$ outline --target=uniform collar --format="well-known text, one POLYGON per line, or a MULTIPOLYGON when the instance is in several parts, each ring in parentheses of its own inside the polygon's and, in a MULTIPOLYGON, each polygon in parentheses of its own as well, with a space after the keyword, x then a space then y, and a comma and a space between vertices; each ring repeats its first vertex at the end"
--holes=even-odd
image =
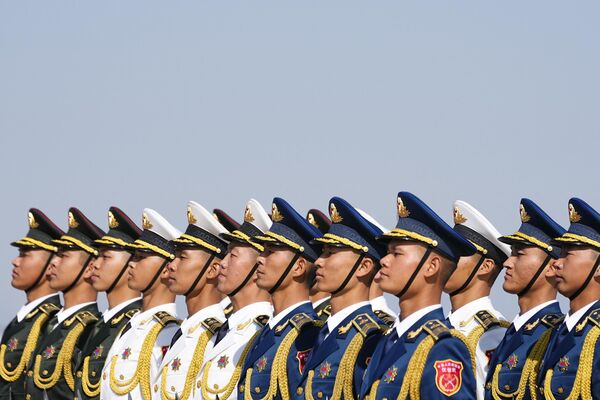
POLYGON ((150 319, 152 315, 160 311, 166 312, 176 318, 176 303, 164 303, 166 304, 161 304, 154 307, 148 310, 140 312, 133 317, 130 321, 132 326, 136 325, 140 325, 146 322, 150 319))
POLYGON ((412 328, 412 326, 416 323, 427 314, 431 312, 442 308, 441 304, 435 304, 421 309, 411 314, 402 320, 398 319, 394 325, 398 333, 398 337, 402 337, 402 335, 412 328))
POLYGON ((219 303, 223 310, 230 306, 231 305, 231 301, 229 297, 225 297, 219 303))
POLYGON ((519 331, 528 320, 532 318, 535 314, 544 308, 552 304, 557 302, 557 300, 553 300, 546 302, 539 305, 526 312, 527 313, 517 315, 513 321, 513 326, 514 324, 515 331, 519 331))
POLYGON ((317 308, 320 305, 329 300, 330 300, 331 296, 327 296, 327 297, 317 300, 316 301, 312 303, 313 307, 313 308, 317 308))
POLYGON ((95 300, 94 302, 89 302, 78 304, 67 309, 62 308, 56 315, 57 321, 57 325, 55 326, 58 326, 68 318, 84 307, 94 304, 96 304, 95 300))
POLYGON ((249 316, 255 317, 263 313, 266 315, 272 315, 272 304, 266 301, 263 301, 250 304, 231 314, 229 318, 229 329, 231 330, 235 328, 242 323, 247 321, 249 316))
POLYGON ((329 332, 333 332, 335 328, 345 320, 352 313, 360 308, 365 306, 370 305, 369 301, 362 301, 364 302, 359 302, 351 305, 330 316, 327 321, 327 325, 329 332))
POLYGON ((489 296, 484 296, 468 303, 448 315, 448 318, 452 326, 459 327, 461 322, 469 320, 475 313, 482 310, 495 311, 491 302, 489 296))
POLYGON ((572 330, 579 321, 589 310, 593 305, 597 303, 597 300, 594 301, 586 305, 571 315, 570 313, 566 315, 565 320, 566 321, 564 321, 567 326, 569 332, 573 331, 572 330))
POLYGON ((183 333, 187 333, 188 330, 196 326, 201 322, 208 318, 213 318, 217 319, 221 322, 224 322, 226 318, 225 317, 221 303, 217 303, 206 307, 198 311, 192 315, 183 320, 181 324, 181 329, 183 333))
POLYGON ((270 319, 268 323, 270 328, 272 329, 280 322, 292 311, 296 308, 302 305, 310 303, 307 299, 306 301, 302 301, 294 304, 281 311, 281 312, 275 315, 270 319))
POLYGON ((43 296, 32 301, 22 306, 18 312, 17 313, 17 321, 20 322, 31 312, 39 305, 46 300, 54 296, 58 296, 57 292, 49 295, 43 296))
POLYGON ((127 300, 110 309, 105 310, 102 315, 103 317, 104 322, 106 323, 115 316, 118 312, 122 310, 129 305, 137 301, 141 300, 141 296, 133 299, 127 300))

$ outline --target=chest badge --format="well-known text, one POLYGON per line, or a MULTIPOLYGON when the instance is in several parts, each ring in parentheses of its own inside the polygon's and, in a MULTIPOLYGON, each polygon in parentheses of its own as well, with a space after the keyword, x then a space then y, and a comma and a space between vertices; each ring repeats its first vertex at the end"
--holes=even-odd
POLYGON ((17 338, 13 337, 8 342, 7 346, 8 348, 11 352, 18 348, 18 344, 19 342, 17 338))
POLYGON ((131 348, 128 347, 122 352, 121 357, 123 360, 127 360, 130 356, 132 352, 131 353, 131 348))
POLYGON ((101 344, 100 346, 96 347, 92 353, 92 358, 96 360, 100 358, 102 356, 104 348, 101 344))
POLYGON ((513 353, 507 360, 506 363, 508 369, 512 369, 516 367, 517 367, 519 361, 517 355, 513 353))
POLYGON ((217 364, 218 368, 223 369, 229 364, 229 357, 224 355, 225 356, 222 356, 218 359, 217 364))
POLYGON ((266 356, 262 356, 256 363, 256 369, 259 373, 264 371, 266 368, 268 364, 268 360, 266 356))
POLYGON ((566 356, 562 357, 561 357, 558 362, 558 367, 559 371, 563 373, 567 371, 570 364, 569 358, 566 356))
POLYGON ((55 346, 51 345, 44 350, 42 354, 43 358, 48 359, 49 359, 55 354, 56 350, 55 346))
POLYGON ((319 367, 318 370, 319 376, 323 379, 329 376, 331 372, 331 365, 328 361, 324 361, 319 367))
POLYGON ((298 366, 300 374, 303 374, 305 367, 311 352, 311 349, 310 349, 302 351, 298 351, 296 355, 296 358, 298 362, 298 366))
POLYGON ((389 384, 393 382, 397 376, 398 372, 398 368, 395 366, 391 366, 386 372, 383 379, 384 381, 385 382, 389 384))
POLYGON ((172 371, 176 372, 179 371, 180 368, 182 364, 181 365, 181 361, 179 357, 177 357, 172 361, 171 366, 172 371))
POLYGON ((435 361, 434 366, 436 373, 435 381, 437 389, 446 396, 451 396, 459 392, 462 386, 462 376, 463 366, 462 362, 449 359, 445 359, 447 360, 435 361))

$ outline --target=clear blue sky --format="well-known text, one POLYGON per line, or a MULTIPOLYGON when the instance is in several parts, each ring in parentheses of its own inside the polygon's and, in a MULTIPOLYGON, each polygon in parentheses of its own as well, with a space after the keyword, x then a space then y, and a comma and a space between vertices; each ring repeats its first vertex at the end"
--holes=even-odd
MULTIPOLYGON (((7 322, 25 298, 10 286, 10 261, 16 252, 8 243, 26 233, 26 209, 36 205, 65 227, 67 207, 76 205, 104 228, 107 207, 115 204, 138 219, 143 207, 153 207, 184 230, 186 201, 195 200, 209 208, 221 207, 240 219, 245 201, 253 196, 268 207, 272 196, 283 196, 303 212, 312 207, 326 208, 329 197, 339 194, 389 227, 395 224, 395 194, 401 190, 412 190, 450 222, 452 200, 462 199, 481 209, 504 233, 518 228, 518 201, 525 196, 533 198, 563 225, 567 224, 567 200, 576 194, 600 209, 598 185, 600 35, 598 2, 352 1, 280 1, 248 2, 196 1, 16 2, 0 1, 0 170, 2 186, 0 252, 6 271, 0 278, 0 322, 7 322)), ((510 318, 516 311, 515 299, 496 289, 493 296, 510 318)))

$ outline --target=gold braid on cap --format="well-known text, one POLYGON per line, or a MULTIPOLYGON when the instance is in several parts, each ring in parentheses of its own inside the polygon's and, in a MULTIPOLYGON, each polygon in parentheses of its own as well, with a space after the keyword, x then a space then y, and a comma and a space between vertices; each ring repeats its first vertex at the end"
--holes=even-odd
POLYGON ((555 239, 555 240, 568 243, 571 242, 580 242, 593 246, 597 248, 600 248, 600 242, 594 240, 584 236, 568 232, 567 233, 560 237, 555 239))
POLYGON ((552 251, 552 246, 549 245, 532 236, 525 234, 521 232, 516 232, 512 235, 510 235, 504 236, 504 238, 516 240, 521 241, 527 241, 547 251, 552 251))
POLYGON ((409 238, 411 239, 423 242, 434 247, 436 247, 438 244, 437 240, 421 235, 415 232, 410 231, 398 228, 395 228, 382 236, 389 237, 409 238))
POLYGON ((80 240, 74 237, 67 235, 63 235, 60 239, 56 240, 53 241, 60 244, 61 244, 70 246, 75 245, 80 248, 93 255, 96 256, 98 255, 98 251, 95 249, 87 245, 80 240))
POLYGON ((363 252, 368 252, 368 247, 359 244, 346 238, 336 235, 329 233, 327 233, 321 237, 316 238, 313 240, 327 244, 341 244, 356 250, 363 252))

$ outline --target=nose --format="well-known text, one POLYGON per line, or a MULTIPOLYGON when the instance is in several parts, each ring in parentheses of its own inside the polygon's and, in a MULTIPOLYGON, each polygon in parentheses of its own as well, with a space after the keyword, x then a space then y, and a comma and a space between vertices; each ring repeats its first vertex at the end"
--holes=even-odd
POLYGON ((514 263, 513 256, 510 256, 503 264, 503 268, 508 269, 512 269, 514 265, 514 263))
POLYGON ((177 257, 167 265, 167 269, 172 272, 176 272, 180 259, 181 258, 177 257))
POLYGON ((564 264, 564 258, 560 258, 551 263, 551 268, 555 270, 562 269, 564 264))
POLYGON ((225 269, 227 269, 228 268, 228 264, 230 256, 228 253, 221 261, 220 264, 220 268, 225 269))
POLYGON ((381 257, 380 264, 383 268, 384 265, 386 268, 389 267, 389 263, 392 255, 388 254, 387 255, 382 258, 381 257))
POLYGON ((20 264, 20 257, 18 256, 14 258, 11 262, 11 263, 14 267, 18 267, 20 264))

